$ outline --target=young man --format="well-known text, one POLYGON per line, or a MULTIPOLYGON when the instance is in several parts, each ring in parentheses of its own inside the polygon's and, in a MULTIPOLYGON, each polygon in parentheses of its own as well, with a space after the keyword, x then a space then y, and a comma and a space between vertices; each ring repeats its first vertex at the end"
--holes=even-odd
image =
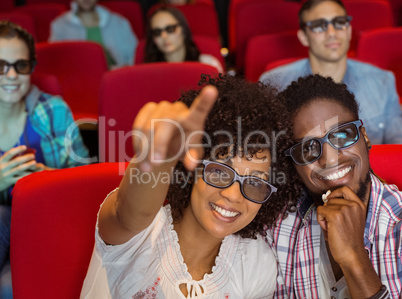
POLYGON ((305 196, 298 200, 297 210, 278 222, 276 227, 268 232, 268 243, 277 250, 281 274, 278 278, 277 298, 285 298, 379 298, 400 298, 402 290, 402 238, 401 234, 402 220, 402 193, 393 185, 383 184, 370 168, 369 151, 371 144, 358 112, 358 105, 345 84, 337 84, 330 78, 325 78, 318 75, 309 75, 293 83, 279 95, 289 109, 294 127, 293 132, 294 145, 284 152, 293 160, 297 172, 307 191, 305 196))
POLYGON ((51 24, 51 35, 49 39, 51 41, 82 40, 86 40, 96 42, 102 45, 110 69, 134 64, 134 56, 138 41, 136 36, 132 29, 128 20, 117 14, 111 12, 102 6, 97 5, 98 0, 76 0, 71 2, 71 11, 65 13, 54 20, 51 24))
POLYGON ((402 117, 400 104, 395 85, 395 78, 391 72, 385 71, 371 65, 346 58, 350 43, 352 30, 350 23, 352 18, 347 13, 341 1, 337 0, 308 0, 302 6, 299 12, 300 28, 297 35, 300 41, 304 46, 309 47, 309 57, 275 69, 265 73, 260 77, 260 81, 274 83, 278 85, 281 90, 285 89, 291 82, 301 76, 312 74, 319 74, 332 77, 337 82, 344 82, 355 96, 361 108, 361 117, 364 122, 368 136, 373 144, 391 143, 390 144, 402 143, 402 117))

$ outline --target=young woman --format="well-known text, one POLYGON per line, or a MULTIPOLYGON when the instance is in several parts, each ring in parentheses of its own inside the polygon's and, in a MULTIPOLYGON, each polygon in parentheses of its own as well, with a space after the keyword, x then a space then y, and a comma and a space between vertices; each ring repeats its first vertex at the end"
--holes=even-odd
MULTIPOLYGON (((82 161, 77 161, 70 156, 67 147, 79 157, 88 158, 88 152, 84 145, 81 137, 77 128, 66 136, 67 129, 74 121, 67 105, 62 99, 42 92, 30 83, 30 77, 36 63, 36 59, 34 41, 31 35, 20 27, 8 21, 0 21, 0 28, 0 269, 7 258, 9 246, 11 203, 11 192, 13 185, 21 178, 39 170, 54 168, 62 168, 82 165, 82 161)), ((0 282, 3 291, 5 285, 0 282)), ((12 295, 7 295, 1 298, 8 298, 12 295)))
POLYGON ((194 42, 192 38, 192 34, 188 25, 187 21, 182 13, 177 8, 162 6, 154 11, 149 17, 147 22, 145 55, 144 62, 173 62, 196 61, 214 66, 221 73, 223 72, 223 68, 218 59, 211 55, 207 54, 201 54, 194 42))
POLYGON ((190 91, 175 103, 148 103, 138 114, 134 123, 134 146, 136 155, 132 160, 118 189, 109 194, 99 212, 95 240, 95 248, 80 298, 270 298, 275 290, 277 272, 277 262, 271 250, 262 239, 264 228, 271 226, 277 218, 292 207, 297 194, 292 194, 294 182, 289 172, 291 168, 290 162, 280 155, 290 141, 285 133, 289 126, 283 114, 286 110, 276 98, 275 89, 233 77, 204 80, 215 87, 207 86, 201 91, 190 91), (169 204, 163 206, 166 197, 169 204))

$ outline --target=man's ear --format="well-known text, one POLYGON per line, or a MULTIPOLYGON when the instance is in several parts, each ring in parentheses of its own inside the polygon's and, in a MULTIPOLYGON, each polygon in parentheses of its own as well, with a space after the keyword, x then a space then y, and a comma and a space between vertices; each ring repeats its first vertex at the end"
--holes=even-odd
POLYGON ((309 41, 307 36, 304 30, 300 29, 297 32, 297 36, 301 44, 306 47, 309 47, 309 41))
POLYGON ((361 129, 361 134, 362 134, 366 144, 366 147, 369 149, 373 148, 372 147, 371 143, 368 137, 366 132, 365 127, 362 126, 361 129))

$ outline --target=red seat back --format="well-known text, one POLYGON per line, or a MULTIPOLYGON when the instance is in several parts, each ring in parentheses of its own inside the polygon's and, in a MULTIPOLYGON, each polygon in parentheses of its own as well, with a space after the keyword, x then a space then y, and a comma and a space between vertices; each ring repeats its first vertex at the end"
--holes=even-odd
POLYGON ((15 5, 13 0, 2 0, 0 4, 0 12, 5 12, 10 11, 14 9, 15 5))
POLYGON ((100 161, 126 161, 130 160, 133 154, 131 139, 131 131, 133 122, 138 112, 146 103, 151 101, 158 102, 162 100, 173 101, 178 99, 182 90, 193 89, 198 88, 198 83, 202 73, 207 74, 216 75, 217 71, 214 67, 196 62, 186 62, 182 63, 154 63, 138 65, 110 72, 105 75, 102 82, 99 104, 99 147, 100 161))
POLYGON ((374 30, 369 31, 362 34, 357 50, 356 54, 356 58, 363 61, 369 62, 383 68, 389 69, 392 64, 394 60, 402 57, 402 28, 396 28, 385 28, 374 30))
POLYGON ((401 174, 402 164, 402 145, 390 145, 373 145, 369 155, 371 166, 373 170, 377 175, 383 179, 389 184, 396 184, 401 191, 402 189, 402 178, 401 174))
POLYGON ((364 31, 384 27, 389 27, 393 26, 393 23, 391 7, 388 1, 378 0, 355 0, 353 1, 345 1, 344 5, 347 11, 347 13, 353 17, 352 24, 353 28, 359 31, 364 31))
POLYGON ((65 42, 43 43, 37 44, 37 57, 38 63, 36 67, 36 71, 55 75, 58 79, 61 85, 64 98, 69 105, 74 115, 75 119, 86 118, 90 118, 97 119, 99 90, 102 77, 104 73, 108 70, 105 56, 102 47, 96 43, 84 41, 80 41, 72 42, 65 42))
POLYGON ((18 181, 13 192, 13 204, 12 211, 10 256, 11 260, 13 293, 14 298, 30 298, 34 299, 53 298, 64 299, 79 298, 81 287, 87 271, 94 244, 94 236, 97 213, 102 202, 108 193, 118 186, 126 164, 112 163, 103 163, 67 169, 35 173, 18 181))
POLYGON ((239 2, 235 7, 230 9, 230 19, 234 18, 234 26, 229 28, 229 38, 234 37, 236 38, 229 40, 231 52, 235 52, 237 69, 242 70, 244 65, 245 54, 248 41, 253 37, 259 35, 282 32, 291 30, 295 31, 299 28, 298 19, 298 12, 300 7, 300 3, 282 1, 284 2, 272 2, 265 0, 252 0, 239 2))
POLYGON ((35 4, 28 4, 17 8, 16 10, 30 15, 33 19, 35 24, 37 38, 36 41, 39 42, 47 41, 49 37, 50 33, 50 25, 53 20, 60 15, 66 11, 67 11, 67 6, 63 4, 59 3, 37 3, 35 4))
POLYGON ((378 0, 355 0, 344 2, 347 13, 353 17, 351 24, 352 24, 352 29, 353 35, 350 46, 349 52, 349 56, 353 57, 359 42, 361 35, 366 31, 378 28, 387 27, 393 26, 393 22, 391 8, 390 4, 386 1, 378 0))
POLYGON ((46 93, 54 95, 58 95, 63 96, 62 91, 62 89, 59 81, 56 76, 50 74, 37 72, 34 72, 31 76, 31 83, 35 85, 41 90, 46 93))
POLYGON ((291 58, 287 58, 273 61, 269 63, 265 66, 264 72, 266 72, 278 67, 282 66, 283 65, 289 64, 303 58, 299 57, 289 57, 291 58))
POLYGON ((263 35, 254 37, 248 42, 245 61, 245 78, 252 81, 257 81, 262 73, 263 73, 266 65, 271 62, 282 59, 294 57, 308 57, 308 48, 303 46, 298 39, 295 31, 263 35))
POLYGON ((11 12, 6 12, 0 13, 0 20, 8 20, 20 26, 30 33, 36 41, 36 30, 34 20, 29 14, 21 12, 13 11, 11 12))
POLYGON ((361 36, 356 53, 356 58, 363 61, 371 63, 379 67, 393 71, 395 75, 398 94, 402 96, 402 28, 399 27, 395 28, 384 28, 366 32, 361 36))
POLYGON ((70 3, 71 5, 71 0, 25 0, 24 3, 26 4, 30 4, 47 3, 57 3, 62 4, 68 7, 69 7, 70 3))
POLYGON ((402 1, 400 0, 384 0, 389 2, 391 6, 391 10, 393 15, 394 25, 395 26, 402 26, 402 1))
MULTIPOLYGON (((204 36, 193 36, 194 42, 202 54, 209 54, 217 58, 220 62, 223 68, 225 67, 225 62, 223 56, 221 55, 219 42, 215 39, 210 37, 204 36)), ((145 56, 145 49, 146 41, 142 39, 138 44, 135 55, 135 64, 139 64, 143 63, 145 56)))
POLYGON ((121 15, 127 19, 130 23, 132 27, 133 32, 134 32, 138 39, 142 39, 144 35, 144 23, 142 9, 140 3, 135 1, 126 1, 122 0, 120 1, 99 1, 98 4, 104 6, 110 10, 121 15))

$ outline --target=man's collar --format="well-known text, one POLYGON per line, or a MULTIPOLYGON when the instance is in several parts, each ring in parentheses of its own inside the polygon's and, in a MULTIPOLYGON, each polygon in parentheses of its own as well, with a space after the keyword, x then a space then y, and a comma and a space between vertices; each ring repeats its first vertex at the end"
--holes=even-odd
POLYGON ((383 196, 384 186, 381 182, 375 175, 371 174, 371 189, 369 201, 367 205, 367 215, 364 234, 367 239, 372 243, 374 242, 374 235, 378 220, 380 207, 382 202, 383 196))
POLYGON ((303 190, 302 194, 297 203, 297 211, 299 215, 299 216, 303 221, 310 213, 310 212, 314 207, 314 203, 312 199, 309 195, 306 190, 303 190))

